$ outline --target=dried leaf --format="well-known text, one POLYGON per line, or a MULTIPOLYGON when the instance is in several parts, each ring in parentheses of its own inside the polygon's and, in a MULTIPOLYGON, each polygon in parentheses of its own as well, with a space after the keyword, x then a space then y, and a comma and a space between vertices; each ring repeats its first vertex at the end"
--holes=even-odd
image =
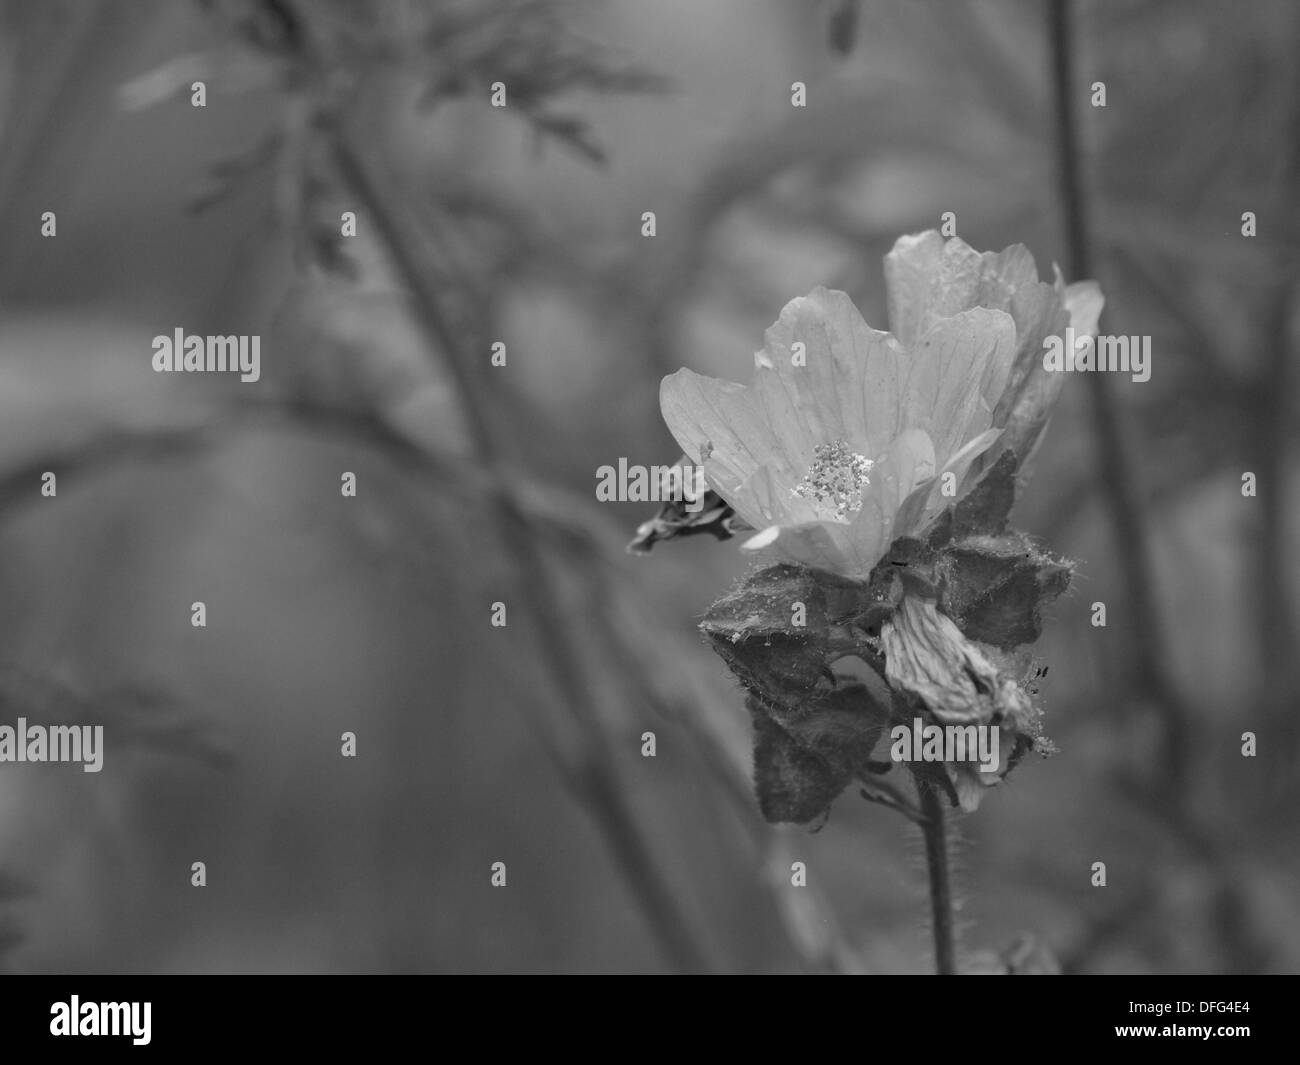
POLYGON ((965 637, 952 619, 938 611, 936 602, 916 594, 906 594, 900 607, 882 627, 881 640, 885 655, 887 680, 895 690, 911 693, 943 724, 1000 724, 1005 720, 1016 726, 1028 726, 1035 716, 1030 700, 1013 676, 1002 671, 980 645, 965 637))

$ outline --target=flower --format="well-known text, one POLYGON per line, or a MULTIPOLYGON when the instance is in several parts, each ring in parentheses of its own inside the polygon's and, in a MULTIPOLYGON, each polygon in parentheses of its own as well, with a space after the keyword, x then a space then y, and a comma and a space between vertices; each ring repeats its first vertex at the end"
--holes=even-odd
POLYGON ((997 764, 900 755, 918 789, 939 789, 953 805, 970 811, 1031 750, 1050 754, 1033 698, 1028 651, 1042 629, 1042 613, 1069 585, 1073 567, 1007 526, 1009 511, 1063 382, 1043 361, 1046 337, 1093 337, 1103 301, 1095 282, 1043 284, 1025 247, 980 254, 960 241, 929 232, 899 240, 884 262, 892 334, 870 329, 844 293, 820 289, 787 305, 767 334, 749 387, 681 371, 664 379, 660 393, 664 417, 690 462, 702 465, 708 485, 735 513, 729 529, 759 529, 742 547, 769 552, 776 564, 751 574, 707 612, 700 628, 746 690, 755 730, 755 783, 761 811, 768 820, 819 823, 840 791, 856 780, 866 798, 908 811, 908 796, 876 750, 883 734, 918 720, 951 728, 984 728, 998 735, 997 764), (840 669, 846 658, 868 669, 840 669))
POLYGON ((977 253, 963 241, 930 232, 900 238, 884 261, 891 334, 870 328, 845 293, 821 288, 790 302, 766 334, 749 387, 680 370, 661 383, 661 407, 668 427, 690 460, 702 465, 708 485, 758 532, 741 547, 855 579, 865 579, 896 538, 918 532, 968 489, 990 460, 1010 449, 1023 464, 1040 434, 1064 378, 1042 368, 1043 340, 1072 326, 1077 337, 1094 335, 1103 299, 1095 282, 1043 284, 1028 249, 1016 244, 999 253, 977 253))
POLYGON ((959 806, 969 811, 977 809, 985 790, 1001 782, 1022 752, 1041 741, 1040 713, 1016 678, 996 657, 996 651, 968 639, 950 617, 938 611, 935 601, 913 591, 903 596, 899 607, 882 627, 881 642, 886 664, 885 677, 893 691, 909 693, 942 725, 975 725, 1000 731, 998 750, 1012 753, 987 770, 970 761, 945 763, 945 769, 959 806))
POLYGON ((915 693, 943 724, 1000 724, 1005 720, 1017 732, 1027 731, 1033 722, 1033 709, 1027 695, 973 642, 965 638, 955 623, 936 609, 935 602, 915 593, 904 595, 899 608, 882 627, 882 646, 886 661, 886 678, 893 689, 915 693))

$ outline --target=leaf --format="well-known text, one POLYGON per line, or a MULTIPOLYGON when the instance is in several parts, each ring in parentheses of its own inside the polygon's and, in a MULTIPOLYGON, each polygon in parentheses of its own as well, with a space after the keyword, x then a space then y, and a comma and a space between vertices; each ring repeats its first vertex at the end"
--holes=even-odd
POLYGON ((864 630, 873 631, 888 618, 901 598, 900 577, 913 585, 920 594, 938 599, 939 607, 967 637, 1005 650, 1035 641, 1042 632, 1042 610, 1067 589, 1073 571, 1069 563, 1039 550, 1025 535, 1007 530, 1007 519, 1015 497, 1018 460, 1013 452, 1005 450, 967 494, 933 520, 923 539, 900 537, 870 575, 866 608, 855 620, 864 630))
POLYGON ((755 788, 760 810, 768 822, 813 823, 826 815, 834 799, 854 780, 865 774, 878 741, 889 725, 889 712, 861 685, 848 685, 815 701, 802 717, 777 719, 761 698, 753 694, 746 700, 755 728, 754 767, 755 788))
POLYGON ((968 637, 1005 650, 1037 641, 1042 629, 1042 609, 1066 591, 1073 572, 1070 565, 1038 550, 1027 537, 1014 532, 995 537, 973 536, 946 546, 937 567, 942 584, 942 608, 968 637))
POLYGON ((761 711, 754 711, 751 701, 755 736, 754 751, 754 784, 760 811, 768 823, 785 823, 808 824, 822 816, 849 781, 817 755, 803 748, 761 711))
POLYGON ((737 644, 743 641, 767 641, 776 635, 825 647, 832 629, 855 613, 865 589, 863 584, 831 573, 785 564, 779 564, 753 574, 709 609, 700 627, 712 639, 737 644), (803 624, 797 625, 792 621, 796 603, 803 603, 803 624))
POLYGON ((711 607, 700 626, 712 645, 746 689, 794 716, 808 712, 809 699, 833 690, 836 682, 828 667, 833 660, 853 651, 854 644, 844 628, 845 621, 860 611, 864 588, 861 584, 820 571, 782 564, 756 573, 711 607), (803 625, 794 623, 801 614, 803 625))

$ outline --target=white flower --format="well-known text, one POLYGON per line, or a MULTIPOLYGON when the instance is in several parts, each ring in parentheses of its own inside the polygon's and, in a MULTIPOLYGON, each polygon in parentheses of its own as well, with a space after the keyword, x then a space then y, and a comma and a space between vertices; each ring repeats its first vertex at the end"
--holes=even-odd
POLYGON ((870 328, 844 293, 820 288, 789 303, 765 337, 749 387, 680 370, 661 383, 661 407, 668 427, 690 460, 702 464, 708 484, 759 532, 741 547, 769 551, 777 560, 799 563, 851 577, 866 577, 896 537, 917 531, 964 490, 976 460, 1011 447, 1023 461, 1036 439, 1065 375, 1042 371, 1043 339, 1073 325, 1077 336, 1094 334, 1103 299, 1094 282, 1041 284, 1032 256, 1019 244, 998 253, 977 253, 962 241, 932 232, 900 238, 884 261, 891 334, 870 328))

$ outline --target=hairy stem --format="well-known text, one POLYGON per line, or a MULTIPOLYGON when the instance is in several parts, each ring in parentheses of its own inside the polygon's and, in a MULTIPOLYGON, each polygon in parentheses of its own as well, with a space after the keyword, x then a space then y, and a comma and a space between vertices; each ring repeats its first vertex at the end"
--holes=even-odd
POLYGON ((946 823, 942 800, 938 792, 923 784, 920 789, 921 808, 924 818, 921 823, 924 836, 928 870, 936 969, 938 975, 951 975, 956 973, 953 912, 946 823))

